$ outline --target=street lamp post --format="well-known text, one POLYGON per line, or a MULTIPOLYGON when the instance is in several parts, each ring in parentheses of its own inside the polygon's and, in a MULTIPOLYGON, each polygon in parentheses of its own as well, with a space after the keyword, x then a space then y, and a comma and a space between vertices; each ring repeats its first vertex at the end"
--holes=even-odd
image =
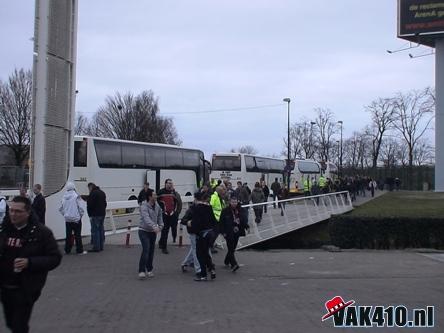
MULTIPOLYGON (((287 103, 288 116, 287 121, 287 164, 287 168, 289 171, 290 155, 290 111, 290 103, 291 99, 289 98, 284 98, 283 101, 287 103)), ((289 190, 290 184, 290 172, 288 172, 287 177, 287 187, 289 190)))
POLYGON ((338 163, 340 166, 340 141, 338 140, 336 140, 337 146, 337 153, 338 163))
POLYGON ((339 169, 339 173, 342 177, 342 169, 343 151, 343 121, 339 119, 338 124, 340 124, 340 146, 339 169))
POLYGON ((309 123, 311 124, 310 129, 310 154, 309 158, 312 158, 314 153, 314 150, 311 149, 313 149, 312 144, 312 139, 313 125, 314 125, 317 123, 312 121, 309 123))

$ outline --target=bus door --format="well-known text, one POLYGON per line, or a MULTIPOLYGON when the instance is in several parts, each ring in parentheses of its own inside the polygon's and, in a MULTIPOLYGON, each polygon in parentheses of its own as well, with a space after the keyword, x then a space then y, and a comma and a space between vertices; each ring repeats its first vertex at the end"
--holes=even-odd
POLYGON ((150 188, 154 190, 156 193, 160 190, 159 189, 157 185, 157 173, 159 173, 155 170, 147 170, 146 177, 146 181, 150 184, 150 188))
POLYGON ((89 193, 87 186, 88 182, 91 182, 91 176, 89 173, 90 169, 88 169, 88 142, 86 138, 82 140, 78 140, 78 139, 74 141, 74 155, 72 173, 70 176, 74 182, 76 189, 78 193, 84 195, 88 195, 89 193))

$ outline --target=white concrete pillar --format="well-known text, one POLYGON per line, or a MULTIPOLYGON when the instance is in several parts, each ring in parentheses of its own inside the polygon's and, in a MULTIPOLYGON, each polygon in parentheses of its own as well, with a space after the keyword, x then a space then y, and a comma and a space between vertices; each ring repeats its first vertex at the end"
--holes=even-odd
POLYGON ((435 192, 444 192, 444 39, 440 39, 435 42, 436 51, 435 60, 436 61, 435 76, 436 103, 435 118, 435 192))

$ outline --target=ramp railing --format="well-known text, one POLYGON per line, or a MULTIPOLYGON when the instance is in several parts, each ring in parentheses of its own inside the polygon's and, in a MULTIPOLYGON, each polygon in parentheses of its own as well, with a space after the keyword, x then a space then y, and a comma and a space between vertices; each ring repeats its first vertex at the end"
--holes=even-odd
POLYGON ((250 233, 245 237, 241 237, 238 244, 238 249, 244 248, 301 228, 328 219, 333 215, 340 214, 350 211, 354 208, 348 191, 344 191, 305 197, 300 197, 278 201, 267 202, 254 204, 244 205, 242 207, 248 210, 248 221, 250 228, 250 233), (260 221, 257 216, 259 215, 262 209, 262 217, 260 221), (265 207, 267 208, 267 213, 263 212, 265 207))

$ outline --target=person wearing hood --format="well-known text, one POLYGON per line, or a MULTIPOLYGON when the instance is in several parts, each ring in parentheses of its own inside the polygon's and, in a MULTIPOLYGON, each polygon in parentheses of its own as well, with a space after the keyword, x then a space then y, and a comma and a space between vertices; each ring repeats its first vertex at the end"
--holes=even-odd
POLYGON ((7 205, 6 198, 4 196, 0 195, 0 225, 4 220, 7 214, 8 207, 7 205))
POLYGON ((75 186, 72 182, 68 182, 66 186, 66 191, 64 194, 59 210, 64 218, 66 227, 66 232, 65 247, 64 249, 66 254, 70 254, 73 245, 72 242, 72 233, 74 236, 76 247, 76 254, 86 254, 87 252, 83 250, 82 237, 81 238, 82 222, 82 218, 84 211, 81 205, 81 199, 80 195, 76 191, 75 186))
MULTIPOLYGON (((251 200, 253 204, 256 204, 263 203, 265 199, 265 197, 260 184, 259 182, 256 182, 255 186, 251 195, 251 200)), ((259 205, 257 206, 253 206, 253 208, 255 215, 255 222, 259 224, 260 223, 262 219, 263 209, 263 205, 259 205)))
POLYGON ((52 231, 38 221, 38 217, 32 213, 31 203, 28 198, 17 196, 9 203, 9 216, 0 227, 0 297, 5 317, 6 326, 13 332, 29 332, 29 322, 34 304, 38 299, 46 282, 48 272, 56 268, 60 263, 62 257, 52 231))

